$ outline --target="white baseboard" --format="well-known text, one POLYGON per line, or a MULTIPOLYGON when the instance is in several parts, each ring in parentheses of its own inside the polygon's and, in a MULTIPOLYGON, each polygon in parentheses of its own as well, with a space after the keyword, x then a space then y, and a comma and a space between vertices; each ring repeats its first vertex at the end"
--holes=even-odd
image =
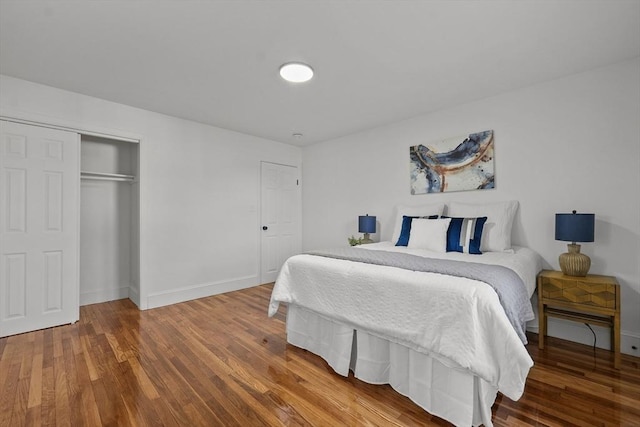
POLYGON ((257 286, 259 281, 257 275, 253 275, 222 281, 195 285, 158 293, 150 294, 147 299, 147 308, 150 309, 201 298, 251 287, 257 286))
MULTIPOLYGON (((594 344, 594 339, 593 334, 588 327, 583 324, 554 318, 548 318, 547 329, 547 335, 591 346, 594 344)), ((634 332, 621 330, 621 353, 640 357, 640 334, 634 332)), ((611 340, 610 328, 591 325, 596 335, 596 347, 610 350, 611 340)), ((538 334, 538 327, 537 320, 534 322, 530 322, 527 326, 527 330, 538 334)))
POLYGON ((130 292, 130 285, 126 285, 118 288, 108 289, 101 289, 97 290, 85 291, 80 293, 80 306, 116 300, 125 298, 129 298, 130 292))

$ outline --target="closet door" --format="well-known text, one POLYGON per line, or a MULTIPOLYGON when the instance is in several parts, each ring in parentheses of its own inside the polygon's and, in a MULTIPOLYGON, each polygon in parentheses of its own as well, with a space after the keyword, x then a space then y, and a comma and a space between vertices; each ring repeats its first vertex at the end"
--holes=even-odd
POLYGON ((78 321, 79 315, 78 287, 79 205, 79 135, 70 132, 4 121, 0 121, 0 337, 78 321))

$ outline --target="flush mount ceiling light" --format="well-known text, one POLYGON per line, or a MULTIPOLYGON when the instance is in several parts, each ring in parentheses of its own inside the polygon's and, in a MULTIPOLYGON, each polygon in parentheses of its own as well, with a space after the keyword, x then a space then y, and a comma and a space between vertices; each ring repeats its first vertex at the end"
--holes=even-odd
POLYGON ((313 77, 313 69, 309 66, 305 64, 301 63, 293 62, 288 63, 284 64, 280 67, 280 76, 284 79, 290 82, 297 83, 305 82, 309 80, 313 77))

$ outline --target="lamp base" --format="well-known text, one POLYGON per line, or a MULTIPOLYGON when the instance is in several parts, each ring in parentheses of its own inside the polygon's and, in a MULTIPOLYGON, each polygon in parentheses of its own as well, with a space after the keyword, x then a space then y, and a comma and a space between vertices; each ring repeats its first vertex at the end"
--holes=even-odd
POLYGON ((567 244, 568 252, 560 255, 559 260, 560 267, 563 274, 570 276, 582 277, 586 276, 590 268, 591 262, 590 258, 587 255, 580 253, 581 245, 573 244, 567 244))
POLYGON ((361 241, 362 244, 365 244, 374 243, 373 240, 370 239, 370 237, 369 233, 364 233, 364 235, 361 241))

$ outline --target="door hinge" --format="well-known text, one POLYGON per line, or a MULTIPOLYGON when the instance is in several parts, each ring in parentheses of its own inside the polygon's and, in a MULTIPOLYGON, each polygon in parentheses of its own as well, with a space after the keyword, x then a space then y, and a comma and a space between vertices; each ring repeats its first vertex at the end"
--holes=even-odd
POLYGON ((298 178, 296 181, 296 185, 299 185, 299 181, 298 178))

